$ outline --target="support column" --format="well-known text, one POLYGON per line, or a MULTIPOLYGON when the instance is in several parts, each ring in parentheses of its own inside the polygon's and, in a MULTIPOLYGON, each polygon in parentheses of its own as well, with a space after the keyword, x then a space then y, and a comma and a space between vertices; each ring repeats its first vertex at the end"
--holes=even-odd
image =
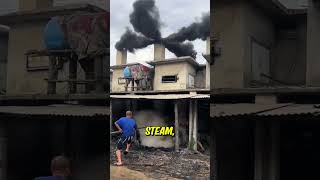
POLYGON ((175 150, 178 151, 179 149, 179 120, 178 107, 179 103, 177 99, 175 102, 174 100, 174 104, 175 120, 175 129, 174 127, 175 131, 175 150))
POLYGON ((188 143, 189 143, 188 145, 189 149, 192 149, 192 141, 193 125, 193 102, 190 98, 189 103, 189 139, 188 143))
POLYGON ((54 56, 50 56, 49 59, 49 63, 48 80, 48 85, 47 94, 56 94, 56 84, 55 80, 57 80, 58 75, 57 64, 56 57, 54 56))
POLYGON ((104 93, 103 80, 103 58, 101 56, 97 56, 94 60, 94 64, 95 80, 95 89, 96 93, 104 93))
POLYGON ((271 145, 270 160, 270 164, 269 168, 270 170, 270 180, 279 180, 280 178, 280 138, 280 126, 279 122, 273 121, 271 125, 271 145))
POLYGON ((254 180, 263 180, 263 142, 263 122, 259 120, 257 120, 255 125, 255 129, 254 146, 254 180))
POLYGON ((70 80, 68 84, 69 93, 72 94, 76 93, 77 89, 77 83, 76 85, 77 75, 77 59, 75 57, 71 57, 69 61, 69 80, 70 80))
POLYGON ((193 110, 193 134, 192 138, 194 142, 193 147, 192 149, 196 151, 197 151, 198 134, 198 104, 197 100, 194 101, 193 110))

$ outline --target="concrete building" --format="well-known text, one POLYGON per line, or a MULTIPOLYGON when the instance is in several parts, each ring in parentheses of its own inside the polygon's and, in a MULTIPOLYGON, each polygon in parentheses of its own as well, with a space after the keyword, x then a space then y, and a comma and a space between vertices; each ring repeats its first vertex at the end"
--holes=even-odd
POLYGON ((212 38, 214 55, 211 67, 212 87, 211 92, 212 98, 210 110, 213 124, 211 153, 212 159, 212 177, 221 180, 245 180, 311 179, 315 173, 312 161, 320 157, 312 151, 319 149, 318 137, 316 130, 319 126, 319 119, 317 115, 319 99, 319 74, 317 70, 319 65, 317 60, 319 56, 318 32, 320 6, 318 1, 312 0, 304 8, 290 9, 278 1, 262 1, 258 0, 250 1, 241 0, 237 1, 215 1, 212 17, 213 27, 212 38))
POLYGON ((74 179, 103 179, 108 172, 105 142, 106 129, 109 129, 109 87, 101 85, 109 83, 109 72, 106 73, 109 68, 109 52, 105 52, 89 64, 95 67, 99 64, 99 68, 94 68, 93 80, 85 79, 87 75, 79 64, 78 59, 68 59, 67 52, 60 56, 44 48, 44 29, 50 18, 55 16, 70 15, 76 13, 106 13, 106 11, 96 6, 85 4, 77 4, 54 7, 52 0, 19 0, 19 7, 16 12, 0 15, 0 71, 0 85, 1 89, 0 104, 0 179, 32 179, 38 176, 45 176, 50 175, 50 159, 57 155, 65 155, 71 159, 74 179), (68 60, 59 68, 52 62, 61 60, 61 57, 68 60), (85 87, 88 83, 93 86, 89 92, 85 87), (44 55, 34 56, 35 52, 44 52, 44 55))
MULTIPOLYGON (((112 87, 111 96, 112 102, 111 119, 115 121, 119 118, 129 109, 133 110, 134 114, 138 114, 137 117, 143 117, 140 112, 147 111, 152 111, 149 122, 144 122, 145 118, 137 119, 138 126, 166 125, 175 127, 175 137, 173 140, 175 149, 178 150, 182 147, 188 147, 196 151, 199 143, 205 143, 208 139, 208 111, 209 106, 208 102, 209 96, 209 84, 210 80, 208 75, 210 71, 208 65, 200 65, 196 60, 191 57, 180 57, 168 59, 165 56, 165 46, 158 44, 154 44, 154 59, 143 64, 137 63, 127 64, 127 51, 117 52, 116 65, 110 67, 112 70, 112 87), (147 66, 150 70, 147 79, 147 87, 138 81, 137 86, 130 83, 126 83, 127 78, 124 77, 124 68, 135 66, 147 66), (158 119, 163 119, 163 122, 157 122, 158 119), (159 114, 159 117, 151 115, 153 114, 159 114), (159 118, 163 116, 166 118, 159 118)), ((209 50, 204 55, 208 60, 210 56, 209 50)), ((207 43, 209 49, 210 49, 210 43, 207 43)), ((159 140, 158 144, 162 144, 159 140)))

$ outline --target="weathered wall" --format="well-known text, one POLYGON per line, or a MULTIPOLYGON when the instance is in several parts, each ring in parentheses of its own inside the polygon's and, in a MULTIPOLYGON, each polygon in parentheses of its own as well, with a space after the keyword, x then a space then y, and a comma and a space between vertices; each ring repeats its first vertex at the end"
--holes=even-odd
POLYGON ((196 75, 195 70, 191 65, 186 62, 182 62, 184 63, 177 63, 163 64, 159 64, 155 66, 154 88, 154 90, 176 90, 187 89, 188 85, 188 75, 190 74, 194 76, 196 75), (166 76, 169 75, 177 75, 179 80, 175 83, 163 83, 161 82, 162 78, 162 76, 166 76))
POLYGON ((6 83, 7 65, 7 60, 8 42, 8 34, 6 33, 1 33, 0 31, 0 94, 1 94, 5 93, 6 87, 6 83))
POLYGON ((320 36, 319 31, 320 33, 320 9, 319 4, 317 8, 316 5, 313 0, 309 0, 308 19, 308 28, 307 33, 308 31, 307 44, 307 64, 306 69, 307 67, 306 84, 307 86, 311 86, 316 87, 320 86, 320 75, 319 71, 320 63, 319 59, 320 53, 319 48, 320 36))
POLYGON ((275 42, 275 37, 274 33, 275 31, 274 26, 270 18, 263 14, 260 9, 245 1, 239 1, 235 2, 219 2, 215 4, 215 10, 213 13, 213 21, 212 25, 214 38, 218 40, 216 44, 217 47, 221 48, 221 56, 215 58, 215 63, 211 70, 212 82, 212 88, 239 88, 248 87, 251 80, 251 46, 253 40, 264 46, 271 49, 275 42))
POLYGON ((214 3, 215 9, 212 13, 212 20, 211 22, 212 36, 218 40, 215 46, 221 48, 221 56, 215 58, 215 62, 213 66, 211 66, 211 88, 239 88, 244 87, 244 67, 243 63, 244 51, 243 37, 244 31, 244 15, 245 17, 244 10, 245 12, 244 5, 239 2, 230 2, 226 3, 216 2, 214 3))
MULTIPOLYGON (((47 93, 47 81, 44 80, 48 77, 48 70, 32 71, 27 71, 26 64, 26 56, 24 55, 28 50, 35 49, 39 50, 44 48, 43 36, 43 32, 45 25, 47 21, 32 23, 25 23, 11 26, 11 29, 9 33, 8 58, 7 73, 7 80, 6 89, 8 95, 35 94, 43 94, 47 93)), ((67 61, 59 71, 58 79, 67 79, 69 70, 68 65, 67 61)), ((67 93, 67 83, 57 83, 57 93, 67 93)), ((79 64, 78 65, 78 79, 84 79, 84 73, 79 64)), ((80 93, 85 91, 83 86, 78 86, 78 92, 80 93)))
POLYGON ((290 28, 283 28, 281 27, 277 29, 277 34, 275 50, 275 56, 274 61, 271 62, 272 66, 271 72, 273 77, 277 80, 292 85, 305 85, 306 77, 306 50, 307 24, 306 19, 301 19, 295 24, 290 28))
POLYGON ((210 80, 210 76, 209 72, 207 75, 206 67, 208 66, 204 66, 197 70, 195 80, 195 88, 204 88, 211 87, 209 86, 211 85, 207 86, 207 81, 210 81, 206 78, 209 78, 210 80))
POLYGON ((273 47, 275 44, 275 28, 273 23, 271 19, 263 13, 261 9, 258 8, 250 3, 248 2, 244 4, 244 10, 245 14, 244 21, 244 45, 245 49, 244 60, 244 81, 245 87, 250 86, 250 82, 252 79, 252 60, 251 56, 252 52, 252 42, 254 41, 267 48, 270 50, 270 62, 273 58, 273 47))
MULTIPOLYGON (((118 83, 118 79, 121 77, 123 77, 123 69, 113 69, 112 78, 112 91, 115 92, 124 91, 125 89, 125 84, 120 84, 118 83)), ((127 90, 131 90, 130 88, 127 90)))

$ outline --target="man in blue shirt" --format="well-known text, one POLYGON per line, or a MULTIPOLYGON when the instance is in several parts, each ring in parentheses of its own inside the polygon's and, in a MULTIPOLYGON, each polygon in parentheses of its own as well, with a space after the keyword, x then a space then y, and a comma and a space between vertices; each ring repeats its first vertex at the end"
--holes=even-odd
POLYGON ((70 163, 68 159, 66 157, 62 156, 57 156, 53 158, 51 162, 51 168, 52 176, 40 177, 35 178, 34 180, 66 180, 71 176, 70 163))
POLYGON ((115 125, 120 133, 122 133, 117 143, 117 148, 116 152, 117 160, 118 162, 114 164, 118 166, 119 166, 123 165, 122 161, 122 157, 121 153, 124 148, 125 148, 125 150, 124 154, 126 155, 129 151, 131 145, 134 139, 134 137, 136 134, 137 126, 135 121, 133 118, 131 110, 126 112, 126 117, 123 117, 119 119, 119 120, 115 122, 115 125))

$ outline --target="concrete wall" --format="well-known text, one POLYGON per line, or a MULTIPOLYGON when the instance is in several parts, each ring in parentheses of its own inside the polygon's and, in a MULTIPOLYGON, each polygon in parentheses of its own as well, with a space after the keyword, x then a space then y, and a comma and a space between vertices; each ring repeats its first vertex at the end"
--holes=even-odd
POLYGON ((264 14, 261 9, 258 8, 247 2, 244 6, 245 17, 244 18, 244 45, 245 49, 244 60, 244 81, 245 87, 249 87, 252 80, 252 60, 253 62, 252 55, 252 45, 253 41, 270 50, 270 62, 273 58, 273 47, 275 44, 275 28, 273 23, 271 19, 264 14))
MULTIPOLYGON (((46 93, 47 83, 44 79, 48 77, 48 70, 36 71, 27 71, 26 66, 26 56, 24 55, 28 50, 33 49, 44 49, 43 36, 43 32, 45 25, 47 21, 40 22, 34 23, 24 23, 17 25, 12 25, 9 34, 8 59, 7 74, 7 95, 35 94, 39 93, 42 94, 46 93)), ((65 77, 67 73, 67 66, 66 64, 59 73, 60 78, 65 77)), ((65 84, 57 84, 57 92, 65 92, 65 87, 64 89, 65 84)))
POLYGON ((275 50, 275 56, 274 61, 271 62, 272 66, 272 75, 275 79, 288 84, 293 85, 305 85, 306 79, 306 50, 307 24, 306 19, 301 19, 295 24, 290 28, 281 28, 281 27, 277 30, 277 34, 275 50))
POLYGON ((155 66, 154 88, 154 90, 176 90, 187 89, 188 87, 188 76, 189 74, 195 77, 196 76, 196 72, 193 66, 192 66, 186 62, 182 62, 182 63, 159 64, 155 66), (162 80, 162 76, 167 76, 169 75, 177 75, 178 79, 179 80, 175 83, 162 83, 161 80, 162 80))
POLYGON ((7 60, 8 42, 8 34, 6 33, 1 33, 0 31, 0 94, 1 94, 5 93, 6 87, 6 83, 7 65, 7 60))
POLYGON ((210 82, 209 80, 210 78, 210 74, 208 73, 207 75, 206 67, 209 67, 207 66, 203 67, 197 70, 195 80, 195 88, 208 88, 210 87, 210 84, 209 85, 208 87, 207 81, 209 81, 209 84, 210 82))
POLYGON ((222 48, 221 56, 215 58, 215 62, 214 66, 211 66, 211 88, 239 88, 244 87, 244 66, 243 62, 244 52, 244 35, 243 37, 244 31, 245 10, 243 4, 239 2, 230 2, 226 3, 216 2, 215 5, 215 9, 212 13, 212 21, 211 26, 213 37, 218 40, 216 43, 216 47, 222 48))
POLYGON ((248 87, 252 78, 251 77, 251 44, 253 40, 258 43, 271 50, 275 42, 275 31, 274 26, 270 18, 263 14, 260 9, 245 1, 239 1, 233 2, 216 3, 214 12, 213 13, 213 21, 212 25, 214 38, 218 40, 216 44, 217 47, 221 48, 221 56, 215 58, 215 63, 212 69, 212 88, 239 88, 248 87))
MULTIPOLYGON (((118 84, 118 79, 121 77, 123 77, 123 69, 113 69, 112 78, 112 83, 111 88, 113 92, 122 91, 126 90, 125 89, 125 84, 118 84)), ((127 90, 131 90, 130 88, 127 90)))
POLYGON ((310 0, 309 2, 308 17, 308 27, 307 33, 308 31, 307 44, 307 64, 306 69, 307 67, 306 84, 307 86, 311 86, 316 87, 320 86, 320 75, 319 71, 320 63, 319 59, 320 53, 319 47, 320 37, 320 20, 319 22, 320 16, 320 9, 319 4, 317 8, 316 5, 314 1, 310 0))

